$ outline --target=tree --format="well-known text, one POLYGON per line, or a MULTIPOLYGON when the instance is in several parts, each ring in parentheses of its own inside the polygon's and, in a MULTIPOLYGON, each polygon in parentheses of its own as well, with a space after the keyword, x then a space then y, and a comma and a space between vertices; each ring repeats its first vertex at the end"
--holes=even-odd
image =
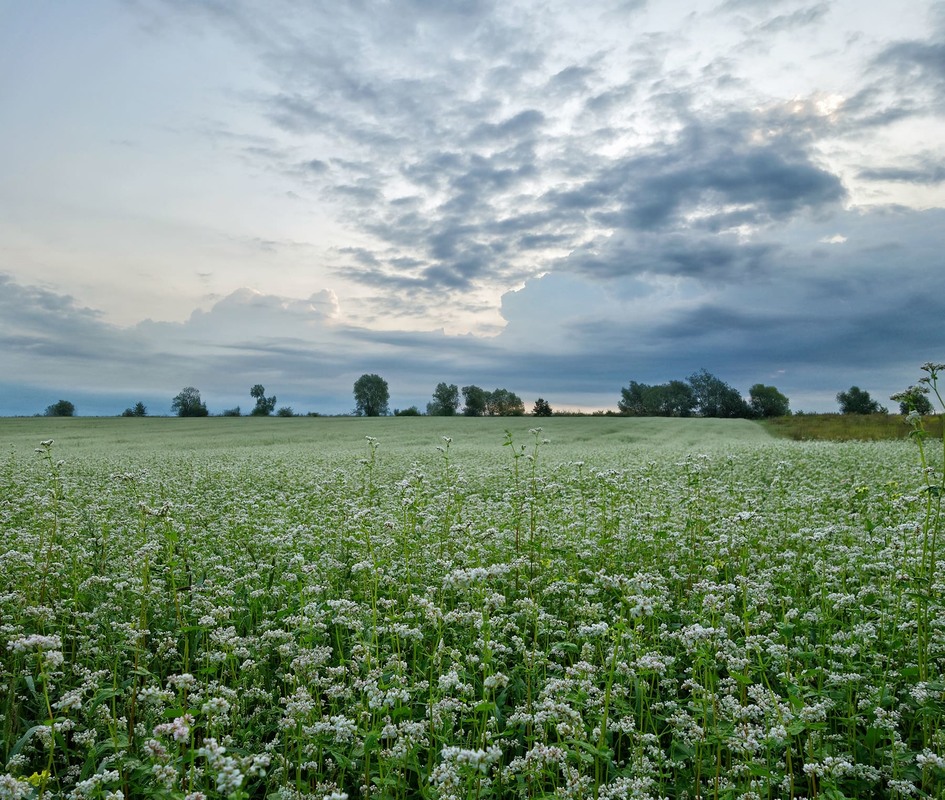
POLYGON ((755 416, 762 418, 769 418, 790 415, 789 399, 773 386, 766 386, 759 383, 752 386, 749 391, 749 404, 755 416))
POLYGON ((75 408, 74 404, 66 400, 60 400, 55 403, 48 406, 44 412, 44 416, 51 417, 71 417, 75 415, 75 408))
POLYGON ((498 388, 487 395, 486 408, 488 415, 493 416, 521 416, 525 414, 524 404, 521 399, 515 393, 503 388, 498 388))
POLYGON ((538 398, 535 403, 532 412, 533 416, 548 417, 552 416, 553 411, 549 403, 545 400, 541 398, 538 398))
POLYGON ((861 389, 855 385, 845 392, 840 392, 836 395, 836 399, 840 406, 840 414, 860 414, 864 415, 878 413, 888 413, 876 400, 871 399, 869 392, 861 389))
POLYGON ((387 382, 377 374, 364 374, 355 382, 353 390, 356 406, 356 415, 361 416, 383 416, 388 415, 389 391, 387 382))
POLYGON ((704 369, 688 377, 688 381, 696 399, 700 415, 704 417, 733 418, 751 418, 752 410, 742 397, 738 391, 704 369))
POLYGON ((932 404, 927 396, 929 390, 927 386, 917 386, 915 385, 902 392, 892 395, 890 399, 899 402, 900 413, 906 415, 914 411, 921 415, 933 414, 934 409, 932 404))
POLYGON ((271 415, 275 407, 277 400, 276 395, 269 398, 265 397, 265 388, 260 384, 256 384, 251 388, 250 393, 252 397, 256 400, 256 405, 250 413, 254 416, 267 416, 271 415))
POLYGON ((147 410, 145 405, 140 401, 133 407, 126 408, 123 412, 121 416, 126 417, 142 417, 147 416, 147 410))
POLYGON ((433 400, 427 404, 427 414, 433 416, 452 416, 456 414, 460 404, 460 391, 457 385, 442 382, 437 385, 433 395, 433 400))
POLYGON ((294 417, 295 413, 291 406, 284 406, 279 408, 275 415, 278 417, 294 417))
POLYGON ((241 410, 239 406, 235 406, 237 407, 230 409, 226 409, 221 412, 221 416, 226 417, 241 417, 241 410))
POLYGON ((421 416, 421 413, 417 406, 415 405, 405 409, 395 409, 394 414, 396 416, 421 416))
POLYGON ((691 415, 696 405, 695 393, 690 385, 682 381, 674 380, 664 384, 649 385, 631 381, 628 387, 621 389, 621 398, 618 402, 618 408, 622 413, 632 416, 648 416, 687 417, 691 415))
POLYGON ((202 402, 199 391, 193 387, 186 387, 172 400, 171 410, 176 413, 178 417, 204 417, 208 416, 208 411, 205 403, 202 402))
POLYGON ((463 413, 467 416, 481 416, 486 413, 487 407, 487 402, 489 393, 476 385, 462 387, 462 394, 464 398, 464 406, 463 413))

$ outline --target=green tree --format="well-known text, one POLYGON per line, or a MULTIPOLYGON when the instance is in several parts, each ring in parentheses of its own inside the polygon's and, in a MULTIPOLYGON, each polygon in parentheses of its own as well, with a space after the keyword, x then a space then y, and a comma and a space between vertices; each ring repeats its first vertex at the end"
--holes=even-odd
POLYGON ((75 415, 75 405, 69 401, 61 399, 55 403, 48 406, 44 412, 44 416, 51 417, 71 417, 75 415))
POLYGON ((688 382, 694 393, 700 415, 704 417, 731 418, 751 418, 752 410, 737 390, 704 369, 688 377, 688 382))
POLYGON ((275 415, 278 417, 294 417, 295 413, 291 406, 284 406, 279 408, 275 415))
POLYGON ((275 407, 277 400, 276 396, 266 398, 264 387, 260 384, 255 384, 250 391, 251 397, 255 398, 256 404, 250 413, 254 416, 267 416, 271 415, 275 407))
POLYGON ((147 416, 147 410, 145 405, 140 401, 133 407, 126 408, 122 413, 122 417, 142 417, 147 416))
POLYGON ((849 390, 837 393, 836 399, 840 407, 840 414, 860 414, 864 415, 878 413, 887 413, 886 409, 881 406, 877 401, 872 399, 868 391, 863 390, 854 385, 849 390))
POLYGON ((893 395, 890 399, 899 402, 900 413, 906 415, 914 411, 922 415, 932 414, 934 410, 933 406, 928 397, 929 390, 927 386, 915 386, 911 386, 906 390, 893 395))
POLYGON ((201 397, 199 391, 194 387, 186 387, 172 400, 171 409, 178 417, 206 417, 209 413, 205 403, 201 402, 201 397))
POLYGON ((481 416, 485 414, 487 410, 487 404, 489 393, 476 385, 462 387, 462 393, 464 400, 463 414, 467 416, 481 416))
POLYGON ((235 406, 237 407, 230 409, 226 409, 221 412, 221 416, 226 417, 241 417, 241 410, 239 406, 235 406))
POLYGON ((486 410, 489 416, 522 416, 525 412, 524 404, 520 397, 508 390, 503 388, 498 388, 488 394, 486 404, 486 410))
POLYGON ((405 409, 394 409, 394 416, 421 416, 421 413, 417 406, 415 405, 405 409))
POLYGON ((761 418, 770 418, 790 415, 789 399, 773 386, 766 386, 758 382, 749 389, 749 404, 755 416, 761 418))
POLYGON ((552 408, 548 402, 542 398, 538 398, 535 403, 532 412, 533 416, 548 417, 552 416, 553 412, 552 408))
POLYGON ((690 417, 696 405, 695 393, 690 385, 682 381, 673 380, 665 384, 651 385, 631 381, 628 387, 622 388, 618 408, 620 412, 632 416, 690 417))
POLYGON ((460 404, 460 391, 457 385, 441 382, 436 387, 433 394, 433 400, 427 404, 427 414, 433 416, 452 416, 456 414, 460 404))
POLYGON ((388 415, 389 391, 387 382, 377 374, 364 374, 355 382, 353 390, 356 406, 355 413, 359 416, 384 416, 388 415))

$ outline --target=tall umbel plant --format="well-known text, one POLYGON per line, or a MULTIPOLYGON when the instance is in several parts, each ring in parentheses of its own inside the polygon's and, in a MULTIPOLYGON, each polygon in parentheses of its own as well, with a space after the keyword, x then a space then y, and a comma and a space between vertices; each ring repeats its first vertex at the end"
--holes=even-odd
POLYGON ((923 513, 920 531, 920 549, 916 572, 911 577, 915 599, 918 605, 918 643, 917 664, 921 681, 929 681, 930 647, 930 621, 934 618, 933 599, 937 597, 937 547, 942 524, 942 497, 945 492, 942 473, 945 468, 945 431, 941 437, 941 442, 937 442, 928 431, 926 421, 931 416, 941 417, 945 411, 940 378, 945 372, 945 364, 928 362, 920 368, 926 373, 915 385, 891 397, 908 409, 907 420, 911 427, 910 438, 917 443, 923 483, 921 490, 923 513), (921 414, 920 409, 929 409, 929 395, 933 395, 932 414, 921 414), (939 444, 943 459, 938 460, 939 444))

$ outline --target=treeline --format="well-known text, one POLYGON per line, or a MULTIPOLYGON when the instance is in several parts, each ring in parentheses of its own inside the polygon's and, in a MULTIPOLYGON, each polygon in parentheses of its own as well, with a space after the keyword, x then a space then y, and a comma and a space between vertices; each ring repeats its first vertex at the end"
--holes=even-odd
MULTIPOLYGON (((747 400, 736 389, 703 368, 684 380, 673 380, 660 384, 650 384, 634 381, 622 388, 616 411, 598 411, 592 415, 617 415, 643 417, 693 417, 768 419, 791 415, 789 399, 775 387, 757 383, 750 387, 747 400)), ((529 413, 534 416, 550 416, 555 412, 545 399, 539 398, 528 413, 518 394, 502 387, 489 391, 475 385, 460 386, 441 382, 436 386, 424 412, 416 406, 393 410, 394 416, 522 416, 529 413)), ((387 381, 377 374, 364 374, 353 384, 355 407, 352 413, 357 416, 386 416, 391 414, 389 406, 390 393, 387 381)), ((867 391, 854 386, 836 395, 841 415, 888 414, 888 410, 873 399, 867 391)), ((890 397, 899 403, 900 413, 932 414, 928 385, 920 384, 890 397)), ((211 414, 195 387, 185 387, 171 402, 171 413, 181 417, 205 417, 211 414)), ((262 384, 256 384, 248 392, 255 402, 249 416, 302 416, 286 405, 276 410, 277 396, 267 396, 262 384)), ((75 416, 75 406, 66 399, 46 407, 44 416, 75 416)), ((143 417, 149 414, 144 403, 139 402, 123 411, 121 417, 143 417)), ((221 412, 221 416, 243 416, 238 406, 221 412)), ((581 415, 580 412, 558 412, 567 415, 581 415)), ((321 416, 313 411, 305 416, 321 416)))
POLYGON ((619 412, 628 416, 637 416, 741 418, 752 419, 770 418, 790 414, 789 399, 775 387, 757 383, 749 389, 749 400, 745 400, 739 391, 704 369, 691 375, 685 380, 672 380, 667 383, 651 385, 634 381, 622 389, 618 405, 619 412))

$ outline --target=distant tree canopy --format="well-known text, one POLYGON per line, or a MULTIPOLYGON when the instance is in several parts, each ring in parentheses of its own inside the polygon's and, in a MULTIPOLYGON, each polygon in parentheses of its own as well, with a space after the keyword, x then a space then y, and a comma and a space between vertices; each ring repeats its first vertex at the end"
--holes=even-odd
POLYGON ((750 398, 749 403, 754 416, 764 419, 783 416, 790 414, 789 399, 773 386, 766 386, 759 383, 752 386, 749 391, 750 398))
POLYGON ((733 418, 751 418, 752 412, 748 405, 737 390, 704 369, 688 377, 688 381, 694 392, 700 415, 704 417, 733 418))
POLYGON ((463 414, 467 416, 483 416, 486 412, 487 402, 489 393, 476 385, 465 386, 461 389, 464 400, 463 414))
MULTIPOLYGON (((294 417, 295 413, 292 407, 288 406, 283 406, 278 409, 275 416, 282 417, 294 417)), ((276 398, 272 398, 273 400, 276 398)))
POLYGON ((395 409, 394 414, 396 416, 421 416, 421 413, 418 407, 416 405, 403 409, 395 409))
POLYGON ((626 387, 622 388, 618 406, 620 413, 633 416, 689 417, 697 414, 704 417, 737 418, 750 418, 782 415, 789 413, 789 400, 775 388, 756 383, 751 390, 751 403, 745 401, 739 391, 704 369, 689 376, 686 381, 672 380, 663 384, 650 385, 633 381, 626 387))
POLYGON ((841 391, 835 396, 840 408, 840 414, 862 414, 887 413, 887 409, 883 408, 878 401, 872 399, 868 391, 862 390, 857 386, 853 386, 845 392, 841 391))
POLYGON ((194 387, 186 387, 172 400, 171 409, 178 417, 206 417, 209 413, 205 403, 202 402, 199 391, 194 387))
POLYGON ((356 406, 355 413, 359 416, 383 416, 388 415, 389 391, 387 382, 377 374, 364 374, 355 382, 353 390, 356 406))
POLYGON ((674 380, 664 384, 650 385, 631 381, 629 386, 621 390, 621 397, 618 403, 618 409, 623 413, 634 416, 666 416, 687 417, 692 415, 696 405, 696 398, 691 386, 679 380, 674 380))
POLYGON ((552 416, 553 411, 549 403, 542 398, 538 398, 533 407, 532 414, 535 416, 548 417, 552 416))
POLYGON ((72 402, 65 400, 60 400, 55 403, 48 406, 44 412, 44 416, 51 417, 71 417, 75 415, 75 407, 72 402))
POLYGON ((427 414, 433 416, 452 416, 456 414, 460 404, 460 388, 455 384, 448 384, 441 382, 436 387, 433 393, 433 400, 427 404, 427 414))
POLYGON ((486 413, 490 416, 522 416, 525 412, 524 404, 520 397, 514 393, 504 388, 498 388, 488 394, 486 401, 486 413))
POLYGON ((265 397, 265 388, 260 384, 256 384, 251 388, 250 393, 256 402, 255 406, 250 413, 254 416, 270 416, 275 408, 277 400, 276 396, 265 397))
POLYGON ((143 402, 138 401, 135 406, 127 408, 122 412, 122 417, 142 417, 147 416, 147 409, 143 402))

